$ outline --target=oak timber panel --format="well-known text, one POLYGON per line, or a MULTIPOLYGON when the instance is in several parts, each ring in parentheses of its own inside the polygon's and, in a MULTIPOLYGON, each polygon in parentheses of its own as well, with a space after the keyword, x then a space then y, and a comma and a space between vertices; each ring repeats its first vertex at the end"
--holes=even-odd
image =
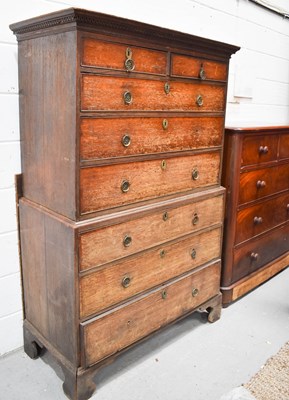
POLYGON ((80 158, 84 160, 134 155, 135 154, 147 154, 178 151, 210 147, 221 146, 222 142, 224 121, 223 117, 191 117, 142 118, 138 117, 132 118, 82 118, 80 126, 80 158), (129 136, 130 143, 126 148, 123 144, 122 141, 125 136, 129 136))
POLYGON ((81 61, 82 65, 110 69, 126 71, 125 62, 128 58, 126 54, 128 47, 131 52, 130 59, 132 59, 134 64, 133 72, 141 72, 153 74, 164 75, 166 74, 167 66, 167 52, 159 51, 134 46, 115 43, 97 40, 89 37, 84 37, 82 45, 82 59, 81 61))
POLYGON ((223 63, 191 57, 189 56, 172 54, 171 59, 171 71, 172 75, 179 76, 194 78, 200 78, 200 72, 202 68, 205 74, 205 79, 218 80, 227 80, 227 64, 223 63))
POLYGON ((139 218, 132 219, 116 225, 109 226, 89 232, 81 234, 79 240, 79 254, 80 270, 86 270, 121 258, 155 246, 202 229, 222 222, 223 214, 223 194, 215 197, 210 198, 187 205, 175 208, 171 207, 164 212, 158 212, 139 218), (129 246, 125 247, 123 241, 126 236, 131 237, 131 242, 129 246))
POLYGON ((221 229, 217 228, 207 232, 203 232, 172 244, 165 244, 161 247, 155 248, 144 253, 109 266, 99 269, 91 274, 80 277, 80 316, 83 318, 100 311, 141 292, 147 290, 182 274, 212 260, 220 257, 221 229))
POLYGON ((129 304, 106 314, 102 315, 90 322, 80 325, 83 331, 84 341, 85 362, 86 366, 92 365, 98 361, 115 353, 171 322, 192 310, 202 303, 211 298, 219 292, 220 269, 220 263, 215 263, 178 280, 178 281, 164 286, 160 289, 129 304), (198 289, 198 295, 192 296, 193 289, 198 289))
POLYGON ((80 206, 82 214, 100 210, 106 209, 120 205, 130 204, 138 201, 151 199, 170 194, 189 191, 197 188, 215 185, 219 184, 220 152, 207 153, 163 159, 144 161, 122 164, 84 168, 80 169, 80 206), (123 182, 128 182, 129 186, 127 193, 122 191, 123 182), (192 179, 192 174, 194 170, 199 172, 197 179, 192 179))
POLYGON ((133 79, 118 77, 91 75, 82 74, 81 111, 99 111, 103 110, 108 111, 129 111, 133 110, 148 111, 165 110, 188 111, 224 111, 225 105, 225 86, 221 85, 211 85, 202 83, 188 82, 170 81, 170 90, 168 94, 165 93, 165 85, 166 81, 139 79, 133 79), (132 98, 131 104, 125 104, 124 99, 124 94, 130 91, 132 98), (203 106, 198 106, 196 102, 199 95, 203 96, 203 106))

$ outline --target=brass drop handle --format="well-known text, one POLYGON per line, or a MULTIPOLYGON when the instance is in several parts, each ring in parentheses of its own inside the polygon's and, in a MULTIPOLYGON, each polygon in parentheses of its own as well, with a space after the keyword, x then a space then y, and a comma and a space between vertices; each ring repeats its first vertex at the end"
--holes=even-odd
POLYGON ((255 216, 253 220, 254 222, 254 224, 258 225, 262 223, 263 221, 262 217, 255 216))
POLYGON ((203 99, 202 95, 198 95, 196 99, 196 103, 199 107, 203 106, 203 99))
POLYGON ((199 289, 195 288, 193 288, 192 291, 192 297, 196 297, 199 293, 199 289))
POLYGON ((192 179, 194 180, 198 180, 199 176, 199 170, 196 168, 194 168, 192 172, 192 179))
POLYGON ((131 92, 127 91, 126 90, 123 94, 124 103, 127 105, 130 105, 132 103, 133 99, 131 92))
POLYGON ((192 259, 196 259, 196 257, 197 253, 195 249, 192 249, 191 253, 191 257, 192 259))
POLYGON ((123 193, 127 193, 129 191, 130 185, 129 181, 128 180, 124 180, 121 185, 121 189, 123 193))
POLYGON ((264 188, 266 186, 266 182, 262 180, 258 180, 256 183, 257 188, 259 189, 260 188, 264 188))
POLYGON ((122 280, 122 285, 125 289, 126 288, 130 285, 131 281, 131 277, 129 275, 125 275, 122 280))
POLYGON ((127 235, 126 234, 123 240, 123 243, 124 247, 129 247, 132 243, 132 237, 127 235))
POLYGON ((200 79, 205 80, 206 78, 206 73, 204 68, 202 64, 199 72, 199 75, 200 79))
POLYGON ((267 154, 268 152, 268 146, 260 146, 259 149, 259 153, 262 154, 267 154))
POLYGON ((122 138, 121 142, 124 147, 126 147, 130 146, 131 142, 131 137, 127 134, 125 134, 122 138))
POLYGON ((252 252, 250 256, 252 261, 256 261, 258 259, 259 255, 260 254, 252 252))
POLYGON ((199 217, 197 213, 194 213, 193 220, 192 218, 192 223, 193 225, 197 225, 199 221, 199 217))
POLYGON ((126 59, 124 65, 125 63, 125 68, 129 73, 129 71, 133 71, 135 67, 135 64, 132 58, 132 50, 129 48, 127 48, 125 53, 126 59))

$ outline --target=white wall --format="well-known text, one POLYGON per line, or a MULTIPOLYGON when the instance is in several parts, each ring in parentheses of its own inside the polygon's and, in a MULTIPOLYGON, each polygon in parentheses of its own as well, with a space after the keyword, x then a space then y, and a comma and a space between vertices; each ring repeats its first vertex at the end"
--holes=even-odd
POLYGON ((137 20, 241 46, 242 50, 232 58, 229 77, 228 107, 226 122, 231 126, 243 124, 254 125, 276 125, 289 124, 289 21, 246 0, 89 0, 12 0, 0 3, 0 108, 1 112, 0 149, 0 355, 22 346, 22 319, 20 278, 17 241, 14 180, 14 175, 20 172, 18 109, 17 54, 17 43, 7 25, 24 19, 71 6, 81 7, 137 20))

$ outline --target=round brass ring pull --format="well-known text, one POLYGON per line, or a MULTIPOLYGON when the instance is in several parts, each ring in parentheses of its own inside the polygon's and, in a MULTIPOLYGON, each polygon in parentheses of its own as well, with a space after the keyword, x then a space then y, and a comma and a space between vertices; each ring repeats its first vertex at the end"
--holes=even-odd
POLYGON ((127 134, 123 136, 121 142, 124 147, 128 147, 131 143, 131 139, 129 135, 127 134))
POLYGON ((121 185, 121 189, 123 193, 127 193, 129 191, 130 185, 129 181, 128 180, 124 180, 121 185))
POLYGON ((199 176, 199 172, 197 168, 194 168, 192 172, 192 179, 194 180, 198 180, 199 176))
POLYGON ((131 277, 129 275, 125 275, 122 280, 122 285, 125 289, 126 288, 130 285, 131 281, 131 277))
POLYGON ((124 247, 129 247, 131 245, 132 241, 132 237, 127 235, 126 235, 123 240, 123 243, 124 247))
POLYGON ((198 95, 196 99, 196 103, 199 107, 203 106, 203 99, 202 95, 198 95))
POLYGON ((133 99, 132 96, 131 92, 127 91, 125 91, 123 95, 124 101, 124 102, 126 105, 130 105, 131 104, 133 99))
POLYGON ((199 289, 195 288, 193 288, 192 291, 192 296, 195 297, 199 294, 199 289))
POLYGON ((199 218, 197 213, 195 213, 193 217, 193 220, 192 221, 193 225, 197 225, 199 221, 199 218))
POLYGON ((202 65, 199 72, 199 77, 203 80, 207 79, 206 78, 206 73, 202 65))
POLYGON ((135 64, 133 60, 129 58, 125 60, 125 67, 127 71, 133 71, 135 67, 135 64))
POLYGON ((194 259, 196 258, 196 250, 194 249, 192 249, 191 254, 191 258, 194 259))

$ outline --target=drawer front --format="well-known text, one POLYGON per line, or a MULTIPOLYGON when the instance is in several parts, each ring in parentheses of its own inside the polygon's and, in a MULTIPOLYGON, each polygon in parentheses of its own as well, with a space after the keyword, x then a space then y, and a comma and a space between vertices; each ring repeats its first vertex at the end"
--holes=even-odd
POLYGON ((274 227, 276 225, 281 224, 289 219, 289 194, 286 194, 274 199, 264 201, 260 204, 244 209, 238 212, 237 219, 237 224, 236 243, 238 243, 248 239, 274 227))
POLYGON ((171 71, 172 75, 177 76, 184 77, 205 79, 227 81, 227 65, 224 63, 206 60, 202 60, 197 58, 181 55, 172 54, 171 71))
POLYGON ((126 222, 106 227, 81 234, 79 240, 79 248, 80 270, 86 270, 136 253, 145 249, 148 249, 166 242, 197 231, 204 228, 212 226, 216 224, 221 224, 223 216, 223 194, 215 197, 210 198, 187 205, 175 208, 169 208, 164 211, 151 214, 140 218, 130 219, 126 222))
POLYGON ((80 314, 81 318, 87 317, 137 294, 157 286, 165 282, 212 260, 220 257, 221 227, 216 229, 198 234, 172 244, 165 244, 164 246, 155 248, 110 266, 104 267, 86 276, 80 277, 80 314))
POLYGON ((80 205, 82 214, 137 202, 143 200, 153 199, 161 196, 189 191, 200 187, 204 187, 218 184, 219 180, 220 156, 220 152, 213 152, 188 156, 129 163, 85 168, 80 170, 80 205))
POLYGON ((262 163, 277 160, 278 142, 278 136, 269 135, 265 136, 255 135, 257 136, 246 136, 243 141, 242 151, 241 158, 241 164, 242 166, 262 163))
POLYGON ((138 72, 161 75, 165 75, 167 68, 167 53, 165 52, 152 50, 128 45, 118 44, 96 40, 92 38, 84 38, 83 41, 81 65, 86 66, 115 70, 138 72))
POLYGON ((286 252, 289 251, 289 223, 281 228, 277 228, 273 231, 267 233, 260 238, 253 239, 249 242, 236 248, 234 252, 233 283, 265 265, 286 252))
POLYGON ((225 86, 202 84, 189 82, 187 83, 174 81, 168 82, 157 80, 152 80, 121 78, 107 76, 87 75, 83 75, 82 80, 81 107, 83 111, 111 111, 118 110, 124 111, 136 110, 145 111, 153 110, 200 111, 224 111, 225 101, 225 86), (169 88, 165 85, 169 83, 169 88), (168 92, 166 94, 166 86, 168 92))
POLYGON ((85 356, 85 367, 89 366, 127 347, 169 323, 184 315, 219 293, 220 269, 220 263, 215 263, 180 279, 159 289, 148 295, 138 299, 125 306, 97 318, 93 321, 81 324, 82 336, 84 341, 83 345, 85 356))
POLYGON ((289 134, 282 134, 281 136, 280 134, 279 149, 279 159, 285 159, 289 158, 289 134))
POLYGON ((82 160, 102 158, 120 157, 139 154, 147 154, 188 150, 209 147, 221 146, 222 142, 224 121, 223 117, 195 117, 190 118, 174 117, 166 118, 119 118, 115 119, 111 118, 82 118, 80 128, 80 156, 82 160))
POLYGON ((239 204, 241 204, 261 198, 262 198, 271 194, 286 190, 289 186, 289 164, 285 164, 278 166, 260 169, 248 172, 241 173, 240 178, 239 204))

